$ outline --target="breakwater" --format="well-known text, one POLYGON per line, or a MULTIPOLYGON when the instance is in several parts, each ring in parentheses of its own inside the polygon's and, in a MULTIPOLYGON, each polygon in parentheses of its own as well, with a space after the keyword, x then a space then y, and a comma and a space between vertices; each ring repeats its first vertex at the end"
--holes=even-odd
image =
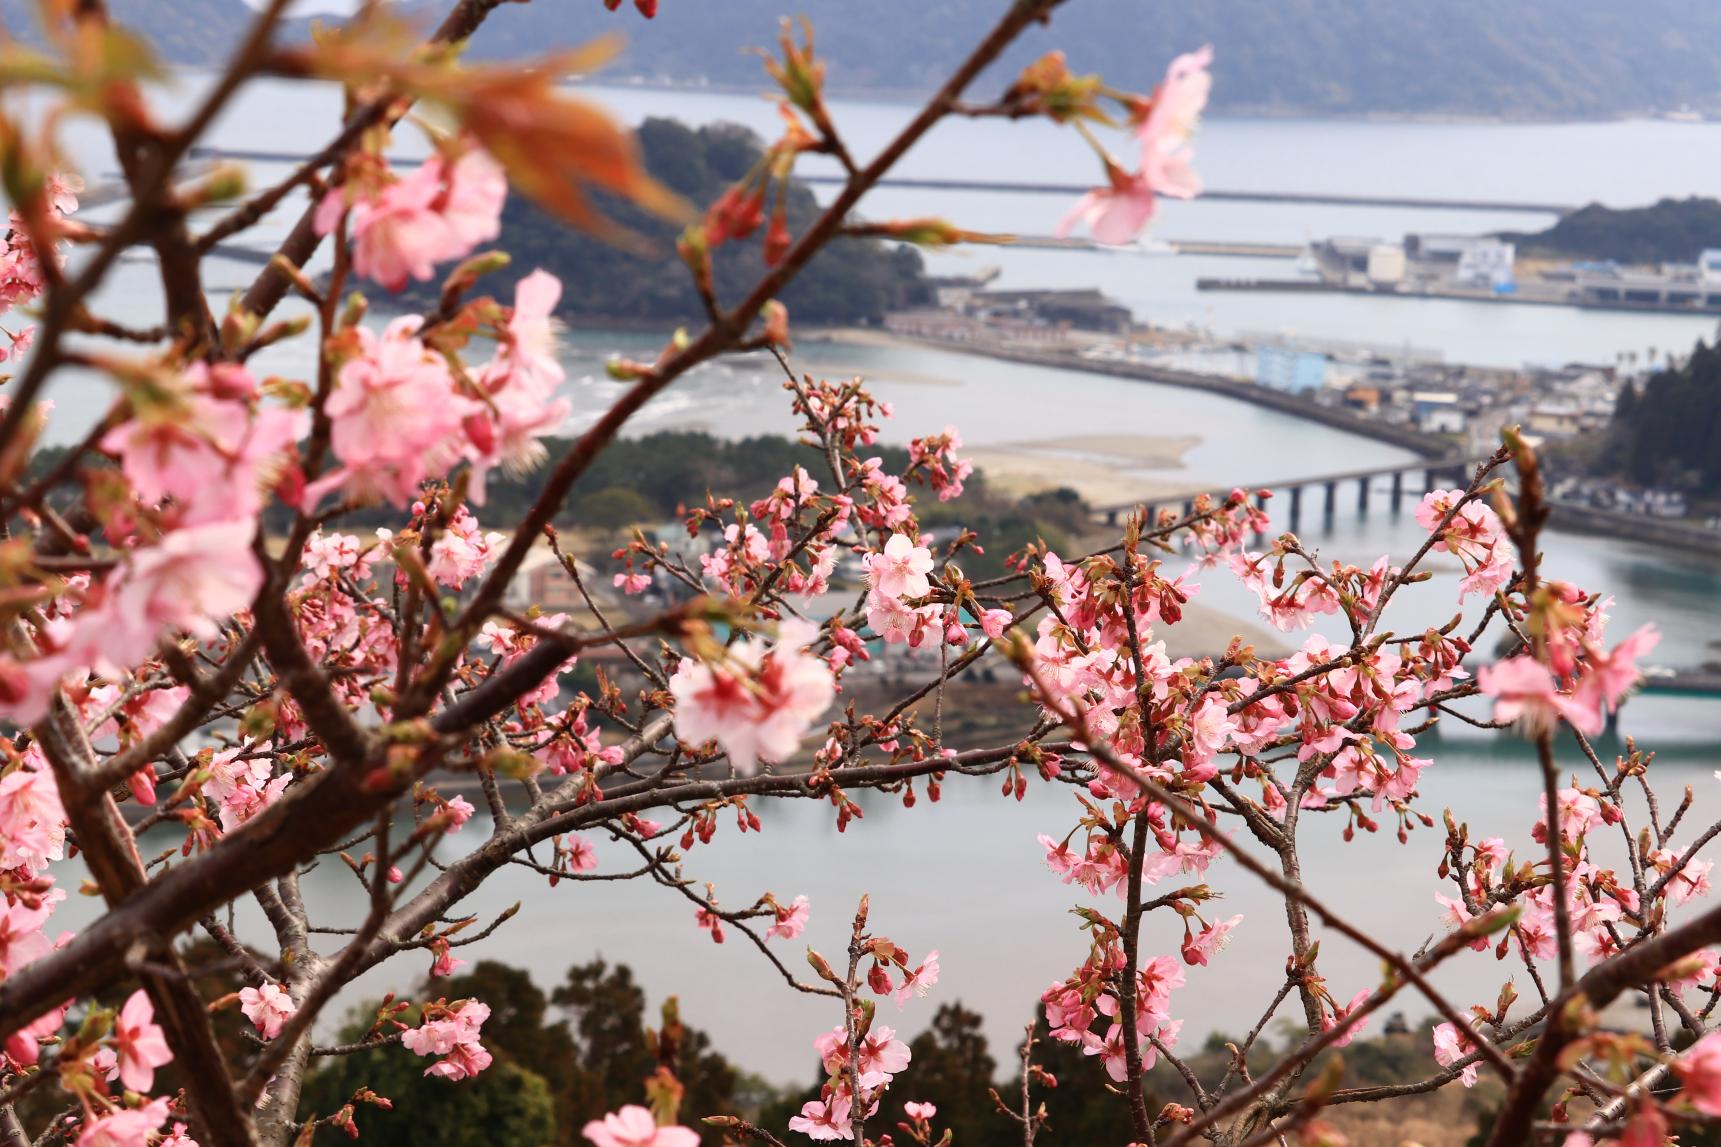
POLYGON ((1248 379, 1199 373, 1135 360, 1086 359, 1072 353, 1029 348, 991 342, 957 341, 892 332, 891 338, 938 349, 1060 369, 1081 371, 1217 394, 1401 447, 1429 459, 1444 459, 1453 452, 1453 442, 1443 437, 1427 434, 1410 427, 1377 422, 1345 409, 1324 406, 1293 393, 1261 386, 1248 379))
POLYGON ((1551 286, 1530 282, 1520 283, 1515 291, 1501 293, 1485 289, 1436 284, 1388 289, 1316 279, 1236 278, 1202 277, 1195 282, 1198 291, 1361 295, 1388 299, 1456 301, 1520 306, 1565 307, 1585 310, 1692 315, 1721 315, 1721 307, 1710 306, 1701 301, 1681 302, 1634 301, 1625 299, 1605 300, 1577 296, 1562 286, 1551 286))
POLYGON ((1721 555, 1721 532, 1675 519, 1658 518, 1645 514, 1627 514, 1565 501, 1553 501, 1551 524, 1564 530, 1621 538, 1706 554, 1721 555))

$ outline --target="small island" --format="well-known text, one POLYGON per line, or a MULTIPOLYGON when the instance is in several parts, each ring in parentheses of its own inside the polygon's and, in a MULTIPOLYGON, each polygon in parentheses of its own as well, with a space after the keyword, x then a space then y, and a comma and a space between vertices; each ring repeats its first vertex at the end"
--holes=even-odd
MULTIPOLYGON (((659 327, 703 319, 704 310, 692 282, 674 247, 681 228, 631 204, 602 194, 593 196, 604 216, 646 242, 642 245, 621 246, 572 229, 541 211, 524 196, 510 196, 501 216, 501 234, 493 247, 518 253, 513 265, 484 280, 484 290, 506 299, 515 281, 538 267, 559 276, 565 288, 557 316, 568 323, 622 326, 638 323, 659 327)), ((835 239, 780 295, 796 324, 878 325, 888 311, 919 305, 931 299, 919 252, 910 246, 860 238, 835 239)), ((758 165, 763 153, 759 139, 749 129, 731 123, 694 128, 672 119, 650 118, 636 132, 644 164, 651 174, 691 204, 711 204, 758 165)), ((716 297, 727 306, 739 300, 764 270, 760 243, 726 243, 713 254, 716 297)), ((817 215, 818 207, 811 189, 792 180, 784 202, 790 235, 798 235, 817 215)), ((406 293, 405 306, 435 305, 436 283, 406 293)))

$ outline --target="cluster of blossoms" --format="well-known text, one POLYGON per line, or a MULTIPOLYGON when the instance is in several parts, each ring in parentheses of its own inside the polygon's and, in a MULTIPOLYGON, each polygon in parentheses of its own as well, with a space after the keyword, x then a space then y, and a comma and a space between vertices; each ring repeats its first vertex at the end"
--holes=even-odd
MULTIPOLYGON (((1078 1045, 1086 1055, 1100 1057, 1109 1078, 1119 1082, 1126 1080, 1128 1051, 1124 1017, 1128 994, 1118 980, 1124 968, 1124 957, 1115 928, 1103 930, 1109 942, 1096 941, 1093 954, 1069 979, 1053 984, 1040 997, 1052 1038, 1078 1045), (1104 1035, 1092 1028, 1103 1021, 1104 1035)), ((1135 1053, 1144 1070, 1156 1064, 1160 1048, 1174 1049, 1183 1022, 1169 1018, 1171 991, 1186 984, 1185 973, 1174 958, 1161 956, 1143 961, 1133 986, 1135 1053)))
POLYGON ((965 481, 974 471, 972 462, 958 457, 955 452, 963 445, 956 427, 948 425, 941 435, 915 438, 908 444, 912 466, 924 469, 930 486, 938 495, 940 501, 949 501, 961 496, 965 481))
POLYGON ((670 692, 675 697, 677 734, 692 745, 715 740, 736 768, 746 773, 755 770, 759 762, 783 762, 796 750, 811 724, 827 710, 835 694, 830 666, 804 648, 817 636, 808 624, 791 621, 780 626, 777 643, 770 645, 756 635, 744 638, 722 651, 721 658, 711 661, 684 658, 670 681, 670 692))
POLYGON ((1463 565, 1465 576, 1460 584, 1460 599, 1471 593, 1491 595, 1511 579, 1515 566, 1516 554, 1496 512, 1461 490, 1435 490, 1426 495, 1414 513, 1418 524, 1436 538, 1434 552, 1454 554, 1463 565))
POLYGON ((41 718, 52 692, 64 678, 76 690, 90 669, 117 684, 131 667, 151 656, 162 636, 177 631, 206 642, 221 635, 218 622, 246 610, 263 581, 263 571, 252 547, 264 493, 278 482, 294 441, 309 423, 304 413, 261 401, 257 383, 243 367, 195 365, 182 373, 152 371, 135 381, 128 403, 130 417, 103 436, 102 447, 117 457, 135 502, 109 519, 108 538, 124 555, 117 569, 99 584, 82 575, 67 579, 64 593, 45 611, 31 633, 30 656, 0 655, 0 713, 24 725, 41 718))
MULTIPOLYGON (((259 517, 270 498, 305 507, 337 487, 351 500, 381 498, 413 508, 409 529, 364 542, 349 534, 315 533, 301 552, 302 579, 287 595, 287 610, 307 654, 327 672, 331 690, 355 710, 367 709, 399 672, 400 631, 372 569, 388 562, 399 588, 412 582, 402 558, 413 558, 431 583, 457 590, 486 570, 504 536, 483 531, 463 504, 445 515, 421 497, 422 484, 465 462, 471 500, 481 503, 486 473, 530 467, 543 453, 537 439, 559 427, 568 412, 550 324, 561 286, 541 271, 520 281, 512 309, 492 309, 496 354, 457 384, 443 345, 433 352, 418 319, 398 319, 379 335, 354 325, 330 346, 339 364, 325 410, 336 468, 319 478, 305 475, 299 449, 313 419, 292 389, 263 385, 239 363, 129 363, 119 374, 125 397, 95 444, 118 464, 102 491, 102 530, 118 559, 60 579, 59 590, 26 616, 10 652, 0 655, 0 714, 23 726, 40 720, 57 690, 103 752, 126 752, 162 736, 191 698, 161 658, 165 638, 214 662, 233 653, 252 621, 248 611, 266 579, 257 539, 259 517)), ((484 154, 471 150, 456 163, 429 163, 394 190, 352 206, 360 270, 394 287, 393 267, 424 277, 430 267, 494 235, 504 187, 499 172, 484 154), (427 231, 426 212, 442 221, 427 231)), ((0 979, 9 976, 71 938, 49 933, 54 906, 64 899, 45 866, 66 856, 67 816, 40 744, 32 739, 0 764, 0 867, 7 875, 0 911, 0 979)), ((310 732, 290 696, 260 704, 244 738, 195 753, 165 814, 186 827, 185 852, 207 848, 281 800, 298 775, 270 746, 270 735, 301 739, 310 732)), ((109 1041, 63 1048, 58 1072, 85 1107, 79 1144, 138 1144, 168 1121, 170 1099, 126 1107, 108 1096, 108 1081, 145 1093, 154 1068, 171 1056, 141 992, 116 1017, 109 1041)), ((507 735, 555 772, 583 771, 603 764, 606 754, 582 707, 561 714, 545 707, 558 692, 553 672, 521 702, 507 735)), ((424 1024, 402 1036, 409 1049, 441 1057, 428 1073, 457 1079, 481 1072, 490 1059, 477 1040, 484 1004, 429 1007, 424 1024)), ((0 250, 5 305, 28 302, 43 286, 40 262, 16 216, 0 250)), ((236 994, 242 1012, 264 1039, 276 1039, 297 1008, 286 984, 266 979, 236 994)), ((65 1019, 61 1005, 9 1036, 4 1052, 8 1070, 29 1068, 65 1019)), ((490 624, 484 641, 505 667, 538 641, 526 629, 490 624)), ((127 781, 140 804, 157 803, 154 759, 142 755, 127 781)), ((470 802, 427 794, 439 823, 454 832, 473 812, 470 802)), ((50 189, 54 218, 76 207, 67 182, 50 189)), ((444 974, 456 965, 441 938, 437 964, 444 974)), ((331 197, 322 213, 332 218, 346 202, 331 197)), ((191 1145, 179 1125, 164 1142, 191 1145)), ((579 858, 584 842, 555 845, 579 858)))
MULTIPOLYGON (((9 211, 7 228, 0 236, 0 315, 36 299, 46 286, 42 254, 24 217, 16 206, 9 211)), ((35 234, 50 244, 45 256, 57 268, 63 261, 63 254, 56 243, 64 218, 77 210, 82 183, 74 176, 56 174, 47 179, 38 200, 42 213, 35 234)), ((34 340, 35 326, 22 326, 13 331, 0 327, 0 333, 7 341, 0 349, 0 363, 14 359, 28 350, 34 340)))
MULTIPOLYGON (((1474 686, 1462 665, 1471 645, 1450 626, 1409 639, 1338 645, 1317 632, 1290 656, 1270 661, 1234 647, 1227 655, 1242 675, 1217 674, 1211 661, 1169 658, 1155 626, 1175 624, 1195 587, 1187 573, 1170 578, 1127 544, 1121 557, 1101 555, 1073 564, 1043 553, 1034 585, 1046 608, 1024 666, 1048 716, 1080 733, 1076 748, 1104 746, 1093 762, 1088 799, 1076 830, 1062 840, 1040 836, 1052 871, 1092 895, 1125 895, 1133 873, 1143 887, 1180 873, 1201 872, 1222 852, 1217 813, 1206 802, 1227 755, 1229 780, 1258 782, 1258 803, 1233 787, 1222 798, 1229 808, 1282 821, 1293 798, 1305 809, 1338 809, 1348 818, 1345 833, 1377 827, 1357 797, 1368 797, 1374 814, 1391 805, 1403 840, 1414 825, 1434 823, 1412 807, 1427 759, 1416 755, 1411 718, 1469 690, 1496 697, 1495 719, 1541 730, 1560 720, 1591 731, 1639 678, 1636 661, 1656 640, 1647 628, 1609 650, 1602 639, 1606 603, 1557 582, 1513 610, 1537 609, 1541 646, 1482 669, 1474 686), (1134 778, 1143 778, 1189 803, 1179 815, 1146 794, 1134 778), (1276 775, 1268 755, 1297 764, 1296 780, 1276 775), (1146 827, 1145 846, 1128 847, 1132 823, 1146 827), (1206 827, 1192 822, 1189 809, 1205 810, 1206 827)), ((1094 909, 1081 910, 1093 941, 1085 963, 1042 996, 1052 1034, 1100 1057, 1114 1081, 1151 1066, 1178 1034, 1166 1003, 1185 975, 1170 956, 1127 963, 1121 923, 1094 909), (1134 1023, 1122 1022, 1133 1000, 1134 1023)), ((1384 598, 1404 577, 1385 557, 1368 569, 1313 560, 1288 534, 1264 554, 1246 549, 1247 500, 1239 492, 1225 503, 1239 512, 1192 543, 1200 565, 1226 564, 1260 599, 1263 615, 1284 631, 1302 628, 1329 614, 1367 635, 1384 598)), ((1556 829, 1567 857, 1565 914, 1583 954, 1598 961, 1619 951, 1620 927, 1646 911, 1631 883, 1587 859, 1585 833, 1621 818, 1607 795, 1570 787, 1561 793, 1556 829)), ((1493 839, 1457 850, 1464 859, 1458 898, 1439 897, 1451 926, 1472 932, 1474 919, 1504 902, 1519 909, 1496 953, 1549 961, 1557 955, 1553 881, 1511 861, 1504 842, 1493 839)), ((1500 593, 1514 577, 1514 549, 1498 516, 1462 491, 1435 491, 1418 509, 1435 551, 1457 554, 1465 567, 1459 595, 1500 593)), ((1206 884, 1178 889, 1155 903, 1182 916, 1184 962, 1203 965, 1241 919, 1204 920, 1206 884)), ((1707 892, 1711 865, 1662 847, 1643 856, 1670 905, 1707 892)), ((1309 966, 1300 979, 1341 1047, 1361 1031, 1367 990, 1341 1005, 1309 966)), ((1477 1077, 1476 1035, 1449 1022, 1436 1030, 1436 1056, 1468 1085, 1477 1077)), ((1498 1014, 1476 1009, 1477 1024, 1501 1022, 1498 1014)), ((1691 983, 1714 976, 1713 958, 1691 983)), ((1542 823, 1531 834, 1541 843, 1550 830, 1542 823)), ((1478 931, 1469 946, 1490 947, 1478 931)))
MULTIPOLYGON (((852 1024, 844 1024, 820 1035, 813 1041, 827 1075, 819 1097, 804 1104, 799 1114, 789 1120, 788 1127, 816 1141, 854 1141, 854 1121, 872 1116, 895 1076, 907 1068, 912 1054, 893 1028, 876 1022, 874 1005, 869 1000, 854 1007, 852 1024)), ((923 995, 937 982, 939 974, 938 953, 933 950, 920 965, 911 966, 907 953, 887 939, 876 938, 863 941, 865 950, 871 953, 871 967, 864 982, 875 995, 894 997, 900 1009, 910 995, 923 995)), ((925 1119, 934 1112, 930 1105, 909 1105, 923 1107, 925 1119)))
POLYGON ((1642 627, 1609 650, 1602 642, 1609 599, 1594 601, 1577 588, 1564 583, 1551 583, 1546 589, 1556 604, 1544 614, 1551 622, 1544 636, 1545 657, 1529 652, 1480 669, 1477 682, 1483 693, 1495 698, 1495 718, 1503 722, 1518 722, 1531 731, 1551 729, 1562 720, 1589 737, 1603 731, 1608 716, 1641 676, 1637 661, 1659 643, 1659 635, 1651 625, 1642 627))
POLYGON ((401 1036, 401 1043, 411 1052, 422 1057, 442 1056, 424 1071, 425 1075, 457 1080, 477 1075, 491 1065, 493 1056, 480 1044, 480 1029, 490 1015, 490 1008, 480 1001, 468 999, 449 1004, 441 1000, 426 1005, 419 1027, 406 1029, 401 1036))
POLYGON ((421 339, 423 319, 409 315, 391 321, 380 336, 363 327, 349 328, 345 344, 335 351, 341 362, 335 388, 325 408, 331 422, 330 446, 341 465, 307 485, 302 495, 309 506, 337 488, 358 501, 381 499, 401 507, 411 504, 424 480, 443 476, 460 461, 470 463, 469 494, 475 504, 484 504, 487 474, 498 467, 516 475, 543 460, 542 439, 558 431, 570 409, 567 399, 554 396, 566 375, 554 355, 550 318, 562 287, 547 272, 535 271, 519 282, 508 320, 493 328, 499 343, 493 358, 469 376, 457 379, 443 350, 421 339))
POLYGON ((369 167, 323 197, 316 215, 316 228, 324 236, 334 231, 345 216, 351 239, 355 272, 397 292, 411 279, 429 281, 438 265, 463 258, 481 244, 495 239, 499 233, 499 216, 508 187, 502 168, 478 146, 462 143, 449 148, 459 152, 452 158, 440 151, 403 177, 397 177, 385 167, 369 167))

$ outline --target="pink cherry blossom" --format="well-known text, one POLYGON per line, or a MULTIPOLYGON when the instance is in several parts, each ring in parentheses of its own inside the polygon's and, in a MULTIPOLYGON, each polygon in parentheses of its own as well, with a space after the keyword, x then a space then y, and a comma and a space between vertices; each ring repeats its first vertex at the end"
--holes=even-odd
POLYGON ((1363 1003, 1367 1001, 1371 993, 1366 988, 1359 991, 1348 1004, 1342 1007, 1335 1005, 1332 1013, 1323 1015, 1322 1020, 1323 1031, 1344 1025, 1342 1033, 1332 1041, 1331 1046, 1336 1047, 1348 1046, 1356 1036, 1362 1033, 1368 1027, 1368 1017, 1364 1015, 1352 1021, 1351 1017, 1363 1003))
POLYGON ((139 497, 152 504, 172 498, 181 526, 254 517, 263 506, 263 491, 277 480, 281 464, 294 442, 309 430, 309 412, 265 404, 252 408, 258 385, 244 367, 234 364, 209 365, 201 362, 188 366, 175 391, 107 433, 100 442, 103 449, 120 457, 122 471, 139 497))
POLYGON ((904 1112, 911 1120, 922 1121, 929 1121, 936 1116, 937 1109, 935 1105, 929 1102, 919 1102, 909 1101, 904 1104, 904 1112))
POLYGON ((476 811, 475 807, 465 797, 457 795, 446 802, 442 808, 442 815, 448 818, 449 824, 447 832, 451 834, 457 832, 469 821, 476 811))
POLYGON ((619 1110, 587 1123, 582 1130, 582 1135, 596 1147, 698 1147, 700 1140, 697 1132, 680 1126, 658 1126, 649 1109, 636 1105, 626 1105, 619 1110))
POLYGON ((1206 925, 1193 939, 1186 938, 1183 948, 1183 956, 1186 963, 1193 965, 1206 965, 1210 957, 1222 950, 1229 944, 1229 933, 1242 921, 1242 915, 1237 915, 1223 921, 1206 925))
POLYGON ((0 868, 20 867, 34 871, 44 868, 48 862, 63 859, 67 820, 54 779, 45 768, 17 767, 0 778, 0 868))
MULTIPOLYGON (((53 901, 44 897, 41 903, 32 909, 21 901, 14 902, 0 901, 0 979, 10 976, 14 971, 51 951, 53 944, 41 930, 52 912, 53 901)), ((57 891, 55 896, 64 896, 57 891)))
POLYGON ((425 1075, 455 1080, 471 1077, 484 1071, 492 1061, 491 1054, 480 1044, 480 1028, 490 1015, 490 1008, 478 1000, 462 1000, 451 1006, 439 1003, 427 1006, 424 1018, 418 1027, 402 1032, 401 1044, 416 1055, 445 1057, 425 1070, 425 1075))
POLYGON ((514 306, 506 326, 506 337, 492 361, 478 371, 476 381, 485 398, 486 409, 472 413, 466 423, 472 467, 471 497, 483 505, 488 471, 499 466, 511 476, 524 473, 541 463, 546 454, 541 439, 561 429, 573 407, 569 400, 554 393, 565 380, 565 372, 556 356, 553 317, 562 289, 559 279, 539 269, 523 278, 516 286, 514 306))
POLYGON ((475 1042, 456 1044, 446 1056, 427 1068, 423 1074, 427 1077, 447 1079, 452 1082, 474 1077, 488 1068, 493 1062, 492 1054, 475 1042))
POLYGON ((792 754, 814 720, 824 712, 835 694, 829 666, 800 648, 814 637, 808 625, 784 622, 777 645, 768 646, 759 637, 749 637, 728 648, 724 662, 714 666, 685 657, 670 681, 670 691, 676 701, 675 719, 678 737, 693 745, 716 739, 738 771, 753 772, 759 761, 780 762, 792 754))
POLYGON ((1593 736, 1601 731, 1606 723, 1599 709, 1579 702, 1559 690, 1549 669, 1530 656, 1519 656, 1480 668, 1477 674, 1477 684, 1483 693, 1496 698, 1494 717, 1498 721, 1520 723, 1527 733, 1534 734, 1550 730, 1562 719, 1587 735, 1593 736))
POLYGON ((825 1097, 805 1103, 799 1114, 788 1121, 789 1129, 805 1135, 816 1141, 853 1140, 853 1134, 850 1119, 853 1104, 851 1098, 844 1092, 831 1093, 827 1090, 825 1097))
MULTIPOLYGON (((1562 838, 1575 841, 1592 831, 1603 821, 1602 809, 1598 800, 1582 790, 1572 787, 1559 790, 1556 794, 1558 807, 1559 829, 1562 838)), ((1546 797, 1541 795, 1538 799, 1543 823, 1547 818, 1546 797)))
POLYGON ((1139 129, 1142 176, 1154 192, 1180 199, 1192 198, 1199 193, 1201 185, 1191 166, 1191 140, 1201 113, 1207 104, 1212 82, 1208 69, 1214 53, 1209 45, 1176 57, 1169 66, 1164 79, 1154 96, 1152 108, 1139 129))
POLYGON ((176 1123, 157 1147, 198 1147, 198 1141, 191 1137, 189 1130, 184 1123, 176 1123))
POLYGON ((910 997, 924 997, 938 982, 940 974, 939 954, 938 950, 931 950, 923 962, 911 971, 905 969, 903 984, 892 994, 899 1009, 903 1008, 910 997))
POLYGON ((495 553, 506 540, 506 535, 496 532, 484 533, 471 513, 462 505, 456 509, 445 530, 440 533, 432 544, 426 570, 437 584, 458 590, 469 580, 482 574, 495 553))
POLYGON ((391 322, 380 337, 362 327, 357 330, 358 354, 340 367, 336 386, 324 408, 332 423, 330 444, 343 466, 311 484, 306 493, 312 502, 335 486, 344 486, 350 495, 360 499, 381 497, 400 507, 411 503, 422 480, 444 474, 466 448, 462 422, 479 408, 475 402, 456 393, 446 363, 426 348, 416 335, 423 321, 416 316, 404 316, 391 322))
POLYGON ((1058 223, 1054 233, 1065 238, 1078 227, 1085 227, 1098 244, 1121 245, 1134 241, 1154 216, 1156 204, 1153 189, 1144 174, 1126 172, 1115 166, 1108 166, 1109 186, 1088 191, 1058 223))
POLYGON ((1721 1032, 1710 1032, 1699 1039, 1673 1062, 1673 1070, 1682 1084, 1682 1097, 1701 1113, 1711 1116, 1721 1116, 1721 1032))
POLYGON ((489 154, 480 148, 473 146, 467 148, 445 173, 446 189, 441 213, 449 225, 459 248, 445 257, 451 259, 461 257, 479 244, 495 240, 500 233, 500 214, 506 198, 507 184, 503 169, 489 154))
MULTIPOLYGON (((435 274, 436 264, 464 257, 478 244, 499 235, 499 217, 507 186, 499 167, 490 157, 474 147, 452 164, 436 155, 411 172, 352 204, 349 221, 355 272, 393 291, 401 290, 409 279, 428 280, 435 274)), ((315 220, 319 234, 332 233, 347 205, 347 191, 335 187, 320 203, 315 220)))
POLYGON ((1461 490, 1437 490, 1427 493, 1415 512, 1416 520, 1426 531, 1441 531, 1433 547, 1434 551, 1456 554, 1467 572, 1460 585, 1460 598, 1472 593, 1491 594, 1511 579, 1514 552, 1500 520, 1493 510, 1475 500, 1461 503, 1466 493, 1461 490))
POLYGON ((777 907, 775 922, 767 929, 766 938, 776 938, 793 939, 799 936, 805 927, 810 913, 809 902, 807 896, 797 896, 789 907, 777 907))
POLYGON ((178 630, 203 640, 218 635, 218 622, 249 606, 264 579, 263 570, 251 547, 256 525, 244 520, 205 524, 172 531, 157 544, 134 552, 117 576, 102 610, 86 616, 86 637, 104 657, 120 663, 133 663, 149 655, 163 636, 178 630))
POLYGON ((896 533, 890 537, 880 552, 869 555, 868 564, 871 585, 878 593, 892 598, 921 597, 927 594, 930 588, 928 575, 934 564, 929 548, 917 545, 907 534, 896 533))
POLYGON ((140 988, 128 998, 115 1020, 112 1037, 116 1054, 120 1079, 128 1089, 145 1094, 153 1085, 155 1068, 171 1062, 174 1057, 161 1028, 153 1022, 153 1005, 145 992, 140 988))
POLYGON ((199 1147, 198 1142, 189 1135, 187 1125, 181 1122, 177 1122, 172 1125, 170 1133, 162 1140, 158 1147, 199 1147))
MULTIPOLYGON (((1451 1066, 1476 1050, 1478 1045, 1470 1033, 1461 1033, 1453 1023, 1447 1022, 1437 1026, 1433 1031, 1434 1057, 1441 1066, 1451 1066)), ((1478 1064, 1472 1061, 1462 1069, 1459 1078, 1465 1088, 1474 1087, 1478 1074, 1478 1064)))
POLYGON ((86 1122, 76 1142, 76 1147, 146 1147, 149 1136, 160 1128, 170 1113, 170 1101, 166 1098, 157 1098, 137 1108, 117 1108, 97 1118, 86 1122))
MULTIPOLYGON (((428 280, 434 275, 436 264, 459 247, 453 229, 436 208, 437 200, 442 196, 442 161, 432 160, 352 207, 349 222, 354 270, 360 275, 397 292, 411 279, 428 280)), ((344 192, 339 188, 329 191, 319 206, 315 223, 320 234, 334 231, 346 206, 344 192)))
POLYGON ((1636 662, 1659 643, 1660 635, 1653 625, 1645 625, 1609 651, 1593 647, 1585 659, 1582 675, 1574 694, 1574 701, 1587 711, 1602 712, 1615 710, 1623 697, 1643 676, 1636 662))
POLYGON ((241 1011, 253 1024, 265 1039, 275 1039, 283 1025, 297 1010, 297 1006, 283 985, 272 982, 266 982, 259 988, 247 986, 240 991, 241 1011))

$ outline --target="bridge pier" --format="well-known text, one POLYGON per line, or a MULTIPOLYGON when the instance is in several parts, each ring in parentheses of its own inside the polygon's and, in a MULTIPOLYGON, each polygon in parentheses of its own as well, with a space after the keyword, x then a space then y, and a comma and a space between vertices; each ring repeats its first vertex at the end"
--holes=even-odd
POLYGON ((1105 519, 1108 526, 1115 527, 1118 523, 1118 516, 1119 512, 1117 508, 1112 508, 1105 511, 1105 519))
POLYGON ((1370 478, 1366 475, 1358 480, 1358 494, 1357 507, 1359 514, 1366 514, 1369 508, 1370 478))
POLYGON ((1194 512, 1194 500, 1184 501, 1183 508, 1183 517, 1186 519, 1192 516, 1194 512))
POLYGON ((1150 504, 1144 505, 1144 521, 1146 529, 1152 529, 1156 527, 1158 521, 1159 509, 1156 505, 1150 504))
POLYGON ((1437 488, 1437 476, 1436 471, 1432 468, 1427 468, 1424 472, 1424 494, 1432 492, 1437 488))
POLYGON ((1391 477, 1390 498, 1390 510, 1395 515, 1401 513, 1404 479, 1403 471, 1394 471, 1391 477))
POLYGON ((1302 486, 1293 486, 1289 493, 1289 527, 1292 532, 1296 532, 1300 528, 1302 493, 1302 486))
POLYGON ((1328 480, 1325 484, 1324 511, 1324 517, 1329 523, 1335 514, 1337 482, 1328 480))

